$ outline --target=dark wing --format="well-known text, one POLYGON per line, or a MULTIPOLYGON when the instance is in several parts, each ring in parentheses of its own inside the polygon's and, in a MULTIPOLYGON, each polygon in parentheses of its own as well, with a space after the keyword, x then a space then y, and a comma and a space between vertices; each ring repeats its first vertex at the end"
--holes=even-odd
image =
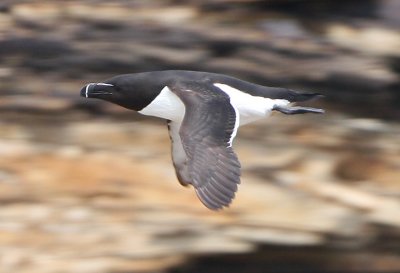
POLYGON ((185 106, 185 115, 180 127, 179 132, 183 148, 187 157, 184 168, 179 171, 177 167, 177 173, 182 172, 187 174, 190 181, 183 182, 193 185, 199 198, 206 207, 213 210, 217 210, 229 205, 234 197, 240 182, 240 164, 236 155, 231 146, 232 141, 236 133, 239 118, 236 114, 236 111, 230 103, 229 96, 210 84, 205 83, 181 82, 170 86, 171 90, 182 100, 185 106))

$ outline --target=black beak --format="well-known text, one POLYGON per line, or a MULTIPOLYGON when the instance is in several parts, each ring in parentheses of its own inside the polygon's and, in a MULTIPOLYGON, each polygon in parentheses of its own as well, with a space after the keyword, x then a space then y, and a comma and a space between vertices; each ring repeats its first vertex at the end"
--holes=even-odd
POLYGON ((80 96, 88 98, 105 98, 103 97, 111 96, 113 91, 114 87, 112 84, 102 83, 90 83, 82 88, 80 92, 80 96))

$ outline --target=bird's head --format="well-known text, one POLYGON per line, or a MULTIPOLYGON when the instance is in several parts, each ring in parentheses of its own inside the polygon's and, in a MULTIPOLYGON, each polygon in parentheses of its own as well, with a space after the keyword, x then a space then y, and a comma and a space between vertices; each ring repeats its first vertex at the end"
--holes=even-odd
POLYGON ((90 83, 86 85, 81 89, 80 94, 82 97, 89 98, 96 98, 111 102, 132 110, 139 111, 149 104, 155 96, 159 93, 161 89, 150 84, 134 74, 128 74, 126 75, 120 75, 100 83, 90 83))

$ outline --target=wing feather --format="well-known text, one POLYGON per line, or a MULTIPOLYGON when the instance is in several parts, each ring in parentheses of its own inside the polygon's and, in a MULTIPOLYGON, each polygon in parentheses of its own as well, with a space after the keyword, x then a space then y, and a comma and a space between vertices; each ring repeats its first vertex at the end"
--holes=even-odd
POLYGON ((183 102, 185 106, 185 114, 179 130, 179 133, 183 148, 187 157, 185 164, 177 167, 174 163, 178 174, 182 172, 189 174, 189 178, 186 182, 193 185, 199 198, 205 206, 213 210, 217 210, 229 205, 233 199, 240 183, 240 164, 236 155, 231 146, 231 140, 236 134, 238 119, 236 112, 230 102, 229 96, 211 84, 206 83, 184 82, 171 84, 170 88, 183 102))

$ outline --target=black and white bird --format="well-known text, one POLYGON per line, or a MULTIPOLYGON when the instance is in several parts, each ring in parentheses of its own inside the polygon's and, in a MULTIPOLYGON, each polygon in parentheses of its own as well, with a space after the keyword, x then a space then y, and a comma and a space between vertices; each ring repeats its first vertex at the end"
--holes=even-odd
POLYGON ((207 208, 217 210, 229 205, 235 196, 240 180, 241 166, 232 147, 233 141, 240 126, 266 117, 273 111, 277 111, 287 114, 323 113, 323 110, 309 107, 291 106, 292 103, 306 101, 321 95, 316 93, 299 93, 285 88, 267 87, 251 83, 232 77, 220 74, 191 71, 169 70, 120 75, 99 83, 91 83, 82 88, 81 96, 88 98, 96 98, 108 101, 138 112, 144 115, 154 116, 167 120, 169 132, 172 143, 172 159, 179 182, 183 185, 192 185, 198 197, 207 208))

